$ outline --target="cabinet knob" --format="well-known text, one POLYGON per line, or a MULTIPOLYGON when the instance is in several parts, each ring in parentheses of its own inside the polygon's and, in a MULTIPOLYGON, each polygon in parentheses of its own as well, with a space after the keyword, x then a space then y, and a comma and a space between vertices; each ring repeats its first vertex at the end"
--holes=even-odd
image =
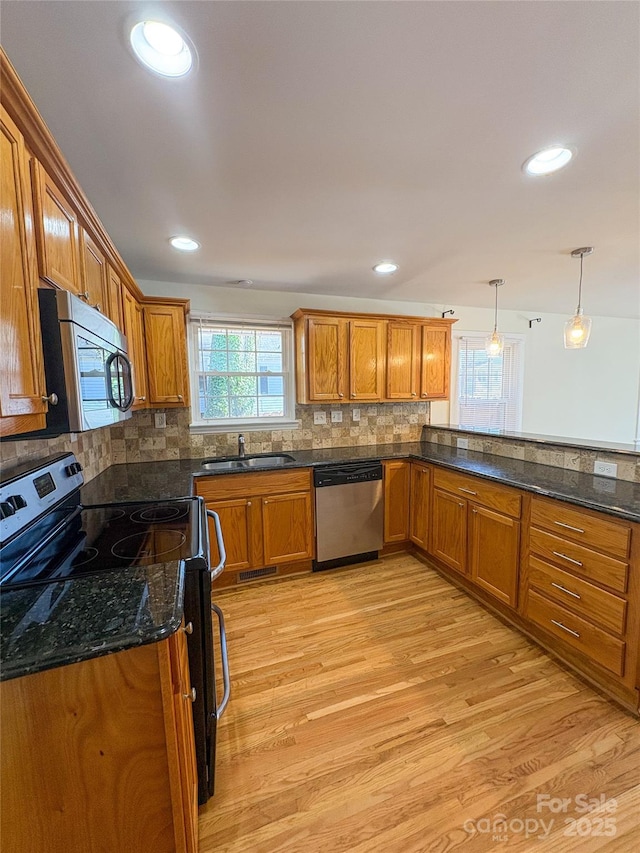
POLYGON ((84 299, 82 300, 88 301, 89 297, 89 293, 88 291, 84 291, 84 292, 78 294, 79 298, 84 299))
POLYGON ((51 405, 57 405, 59 400, 58 395, 52 392, 49 396, 42 395, 41 399, 43 402, 47 402, 51 405))
POLYGON ((263 503, 265 505, 266 505, 270 502, 268 500, 264 500, 263 503))
POLYGON ((426 393, 422 393, 421 397, 422 396, 423 397, 427 397, 427 394, 426 393))
POLYGON ((97 311, 101 312, 102 310, 101 303, 97 303, 93 306, 97 311))
POLYGON ((249 508, 252 504, 252 502, 251 501, 247 501, 247 504, 246 504, 249 508))
POLYGON ((461 509, 462 508, 464 507, 464 503, 463 502, 459 502, 458 505, 461 509))
MULTIPOLYGON (((343 398, 344 396, 344 394, 343 393, 339 393, 338 396, 339 398, 343 398)), ((355 396, 354 394, 353 396, 355 396)))
POLYGON ((177 396, 178 400, 183 400, 183 396, 179 394, 177 396))
POLYGON ((192 622, 188 622, 185 626, 184 628, 184 632, 189 635, 193 634, 193 624, 192 622))
POLYGON ((146 396, 140 396, 136 397, 136 400, 142 401, 146 401, 146 396))
POLYGON ((189 700, 193 703, 195 703, 196 699, 196 688, 192 687, 190 692, 182 695, 185 700, 189 700))
POLYGON ((414 397, 418 396, 417 395, 416 392, 411 392, 411 396, 414 397))

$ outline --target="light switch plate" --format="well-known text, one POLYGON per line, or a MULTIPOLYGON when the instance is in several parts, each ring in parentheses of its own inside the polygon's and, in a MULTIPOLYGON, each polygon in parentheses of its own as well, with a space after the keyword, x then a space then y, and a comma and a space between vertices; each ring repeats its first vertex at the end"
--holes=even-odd
POLYGON ((594 465, 594 474, 602 476, 611 477, 615 478, 617 475, 617 464, 613 463, 605 462, 601 460, 595 460, 594 465))
POLYGON ((326 413, 322 411, 315 411, 314 414, 314 425, 319 425, 327 423, 326 413))
POLYGON ((155 413, 154 418, 155 428, 162 429, 166 428, 166 413, 155 413))
POLYGON ((331 414, 331 422, 334 423, 338 423, 342 422, 342 411, 338 410, 336 411, 332 411, 331 414))
POLYGON ((457 438, 456 440, 458 449, 462 449, 467 450, 469 446, 469 440, 466 438, 457 438))
POLYGON ((355 423, 360 421, 360 409, 355 407, 352 411, 352 419, 355 423))

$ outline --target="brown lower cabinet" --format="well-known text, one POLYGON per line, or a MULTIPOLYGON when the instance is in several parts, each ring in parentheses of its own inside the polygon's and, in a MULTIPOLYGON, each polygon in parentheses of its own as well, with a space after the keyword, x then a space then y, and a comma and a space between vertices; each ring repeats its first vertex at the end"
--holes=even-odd
POLYGON ((467 574, 467 506, 466 501, 439 489, 434 489, 432 496, 432 511, 431 518, 432 538, 431 552, 448 566, 463 574, 467 574))
POLYGON ((103 850, 112 853, 190 853, 197 851, 197 783, 189 672, 184 629, 180 629, 167 640, 3 682, 0 686, 2 752, 1 831, 3 850, 60 853, 103 850))
POLYGON ((403 542, 409 540, 410 474, 411 470, 410 463, 405 460, 392 460, 383 462, 384 488, 384 544, 403 542))
MULTIPOLYGON (((276 569, 283 564, 299 564, 309 567, 314 555, 314 533, 311 474, 309 469, 195 478, 195 493, 205 498, 207 508, 218 513, 223 533, 226 553, 226 567, 222 577, 226 584, 245 579, 238 573, 272 567, 276 569)), ((219 559, 213 522, 209 520, 212 565, 216 564, 219 559)))
POLYGON ((473 505, 471 509, 469 531, 469 565, 471 579, 488 592, 514 609, 517 603, 519 553, 520 545, 520 522, 503 514, 481 506, 473 505))
POLYGON ((431 470, 428 466, 415 463, 411 463, 410 480, 410 508, 409 533, 411 541, 424 550, 428 548, 430 524, 431 484, 431 470))

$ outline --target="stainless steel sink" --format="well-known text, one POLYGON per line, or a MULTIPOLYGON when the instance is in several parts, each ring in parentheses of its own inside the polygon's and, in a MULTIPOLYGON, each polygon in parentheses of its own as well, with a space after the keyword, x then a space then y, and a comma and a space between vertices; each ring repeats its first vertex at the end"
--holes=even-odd
POLYGON ((202 469, 215 471, 216 470, 235 470, 242 469, 246 470, 258 468, 270 468, 284 465, 295 460, 292 456, 285 454, 262 454, 258 455, 248 455, 244 457, 226 457, 206 460, 201 464, 202 469))

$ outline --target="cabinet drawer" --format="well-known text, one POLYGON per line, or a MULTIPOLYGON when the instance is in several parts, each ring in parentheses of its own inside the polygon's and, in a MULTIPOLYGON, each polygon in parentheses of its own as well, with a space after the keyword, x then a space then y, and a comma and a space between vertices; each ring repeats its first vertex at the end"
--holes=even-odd
POLYGON ((560 502, 543 500, 533 497, 531 504, 531 523, 536 526, 545 528, 563 536, 617 557, 625 558, 629 556, 630 536, 630 527, 600 515, 592 515, 570 507, 560 502))
POLYGON ((537 554, 560 566, 567 571, 581 575, 623 593, 627 591, 628 571, 628 565, 623 562, 537 528, 532 527, 530 531, 530 549, 537 554))
POLYGON ((521 495, 515 490, 477 478, 459 474, 445 469, 434 468, 434 486, 455 494, 460 497, 464 497, 489 508, 497 510, 511 516, 519 518, 521 514, 521 495))
POLYGON ((626 619, 627 601, 592 584, 540 560, 533 556, 529 557, 529 585, 536 588, 562 605, 620 635, 624 634, 626 619))
POLYGON ((198 496, 202 496, 207 500, 222 500, 307 490, 311 490, 311 472, 309 468, 286 471, 246 473, 234 475, 216 475, 199 477, 195 478, 195 492, 198 496))
POLYGON ((536 624, 568 645, 578 650, 591 659, 621 677, 624 672, 625 643, 567 610, 562 606, 550 601, 533 591, 529 591, 526 616, 536 624))

